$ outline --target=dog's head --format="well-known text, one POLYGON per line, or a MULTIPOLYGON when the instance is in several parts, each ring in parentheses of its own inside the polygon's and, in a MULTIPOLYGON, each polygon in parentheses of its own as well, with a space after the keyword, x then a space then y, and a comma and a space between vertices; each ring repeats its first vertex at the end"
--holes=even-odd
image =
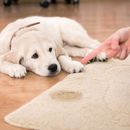
POLYGON ((28 31, 23 33, 19 35, 18 33, 12 40, 11 46, 11 50, 5 57, 5 59, 16 64, 20 64, 26 67, 27 69, 28 70, 33 72, 39 75, 44 76, 50 76, 55 75, 59 73, 61 69, 60 65, 58 61, 58 56, 64 53, 60 45, 56 44, 54 40, 49 39, 43 36, 39 30, 30 30, 28 31))

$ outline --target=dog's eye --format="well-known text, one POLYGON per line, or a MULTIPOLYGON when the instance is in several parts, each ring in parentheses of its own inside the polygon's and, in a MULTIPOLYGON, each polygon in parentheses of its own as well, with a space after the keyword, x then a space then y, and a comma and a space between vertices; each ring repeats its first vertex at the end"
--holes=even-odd
POLYGON ((49 48, 49 52, 52 52, 52 48, 49 48))
POLYGON ((39 57, 37 53, 34 53, 32 56, 33 59, 37 59, 39 57))

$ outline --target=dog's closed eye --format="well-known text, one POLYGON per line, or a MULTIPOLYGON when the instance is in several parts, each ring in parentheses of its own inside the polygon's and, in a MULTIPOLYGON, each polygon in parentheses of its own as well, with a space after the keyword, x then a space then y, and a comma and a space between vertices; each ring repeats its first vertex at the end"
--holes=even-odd
POLYGON ((40 56, 36 53, 34 53, 32 56, 33 59, 36 59, 40 56))

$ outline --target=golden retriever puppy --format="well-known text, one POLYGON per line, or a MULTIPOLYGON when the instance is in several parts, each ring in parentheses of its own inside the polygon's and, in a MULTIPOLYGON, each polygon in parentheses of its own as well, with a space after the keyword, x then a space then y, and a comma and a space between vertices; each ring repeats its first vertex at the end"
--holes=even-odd
MULTIPOLYGON (((67 18, 57 17, 48 17, 32 16, 34 17, 29 17, 17 20, 9 24, 4 28, 0 34, 0 72, 7 74, 12 77, 20 78, 26 76, 26 70, 31 71, 41 76, 52 76, 58 74, 62 69, 69 73, 75 73, 82 72, 84 67, 80 62, 71 59, 71 56, 76 56, 83 57, 89 53, 94 49, 100 45, 100 42, 91 38, 80 24, 73 20, 67 18)), ((104 52, 95 57, 100 60, 105 60, 106 56, 104 52)))

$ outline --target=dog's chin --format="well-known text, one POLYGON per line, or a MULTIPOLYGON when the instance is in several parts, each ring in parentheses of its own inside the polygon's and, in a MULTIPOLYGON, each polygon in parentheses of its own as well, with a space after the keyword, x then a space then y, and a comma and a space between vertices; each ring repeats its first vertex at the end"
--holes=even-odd
POLYGON ((36 74, 43 77, 50 77, 58 75, 60 71, 56 71, 58 72, 50 73, 49 72, 45 74, 41 73, 39 73, 33 72, 36 74))
POLYGON ((32 72, 40 76, 47 77, 55 76, 60 73, 61 69, 62 68, 58 68, 56 72, 50 72, 47 70, 43 71, 39 70, 35 71, 37 70, 33 71, 35 70, 31 70, 32 72))
POLYGON ((59 74, 60 71, 57 71, 53 73, 49 73, 48 76, 49 77, 55 76, 59 74))

